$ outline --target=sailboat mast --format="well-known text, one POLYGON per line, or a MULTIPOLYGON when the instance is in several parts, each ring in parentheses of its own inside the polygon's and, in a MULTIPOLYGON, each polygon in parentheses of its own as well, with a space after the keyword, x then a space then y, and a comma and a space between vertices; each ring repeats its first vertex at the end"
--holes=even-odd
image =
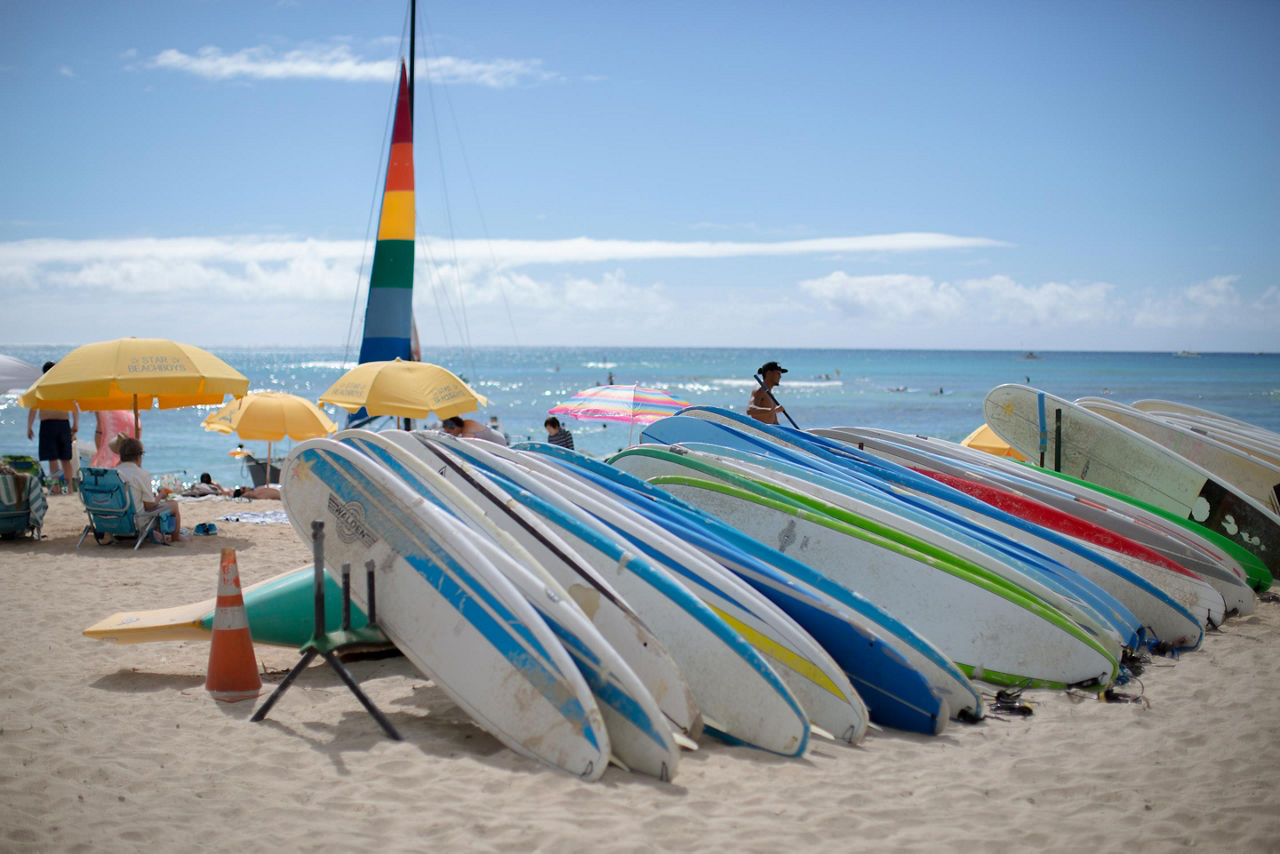
POLYGON ((410 43, 409 70, 408 84, 409 88, 409 98, 410 120, 413 122, 415 102, 414 98, 415 74, 416 30, 416 0, 411 0, 411 13, 409 39, 410 43))

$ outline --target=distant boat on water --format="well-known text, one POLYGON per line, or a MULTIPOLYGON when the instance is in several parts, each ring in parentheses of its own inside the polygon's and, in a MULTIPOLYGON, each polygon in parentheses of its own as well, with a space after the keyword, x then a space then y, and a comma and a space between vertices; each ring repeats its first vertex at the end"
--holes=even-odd
POLYGON ((1200 358, 1201 354, 1194 351, 1182 350, 1174 354, 1177 358, 1200 358))
POLYGON ((1042 358, 1033 351, 1027 351, 1022 358, 1025 360, 1039 360, 1042 358))

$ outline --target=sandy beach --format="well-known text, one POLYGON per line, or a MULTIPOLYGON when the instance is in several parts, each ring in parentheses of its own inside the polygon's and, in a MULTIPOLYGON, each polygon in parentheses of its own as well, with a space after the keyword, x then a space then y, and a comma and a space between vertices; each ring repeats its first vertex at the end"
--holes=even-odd
MULTIPOLYGON (((217 521, 219 534, 170 547, 75 546, 85 517, 75 496, 51 496, 44 541, 0 541, 0 852, 234 850, 532 851, 1027 850, 1165 851, 1197 847, 1228 851, 1273 851, 1280 847, 1280 812, 1270 800, 1280 787, 1280 605, 1270 603, 1208 635, 1201 651, 1157 662, 1123 692, 1144 692, 1143 704, 1110 704, 1048 692, 1028 693, 1034 715, 951 726, 935 739, 874 729, 857 749, 815 739, 803 760, 789 760, 703 738, 699 751, 685 753, 672 784, 611 768, 593 785, 520 758, 483 732, 402 657, 356 661, 350 670, 406 739, 390 742, 331 671, 321 664, 304 673, 262 724, 249 723, 249 715, 298 658, 293 650, 258 645, 265 694, 255 703, 219 704, 203 689, 210 645, 198 641, 120 645, 85 638, 81 630, 114 612, 174 606, 215 595, 222 547, 233 547, 244 585, 308 563, 310 551, 288 525, 217 521)), ((208 499, 183 503, 184 525, 215 521, 229 513, 280 509, 280 502, 208 499)))

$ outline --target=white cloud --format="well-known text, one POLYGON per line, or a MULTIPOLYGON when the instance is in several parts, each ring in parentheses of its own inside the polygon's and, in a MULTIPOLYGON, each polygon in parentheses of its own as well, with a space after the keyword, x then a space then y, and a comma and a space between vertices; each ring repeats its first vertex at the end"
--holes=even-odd
MULTIPOLYGON (((498 340, 509 340, 518 317, 522 341, 539 334, 551 340, 675 340, 702 324, 695 340, 717 332, 723 302, 700 286, 673 289, 655 281, 635 282, 622 265, 629 261, 845 254, 996 245, 996 241, 927 234, 910 234, 779 242, 694 242, 575 239, 561 240, 461 240, 451 246, 439 238, 420 238, 420 256, 451 260, 435 266, 420 263, 416 300, 420 313, 438 314, 451 336, 465 337, 464 330, 484 328, 498 340), (615 269, 583 273, 581 265, 613 262, 615 269), (639 313, 619 310, 642 305, 639 313)), ((0 243, 0 287, 12 305, 44 304, 59 300, 98 305, 188 306, 194 298, 201 306, 201 317, 271 311, 287 304, 300 320, 300 330, 333 339, 335 324, 345 324, 353 306, 364 309, 358 291, 367 280, 369 254, 361 241, 310 241, 287 235, 270 237, 139 238, 80 240, 40 239, 0 243)), ((129 311, 120 311, 114 328, 121 334, 134 334, 129 311)), ((222 322, 227 329, 242 329, 238 321, 222 322)), ((812 309, 796 306, 802 315, 812 309)))
POLYGON ((945 330, 993 328, 1004 325, 1030 327, 1077 327, 1109 322, 1119 309, 1112 299, 1114 286, 1107 283, 1023 285, 1006 276, 939 282, 928 276, 900 274, 854 276, 838 271, 825 277, 799 282, 800 289, 823 305, 875 324, 915 324, 919 327, 935 326, 945 330))
MULTIPOLYGON (((250 47, 229 54, 214 46, 202 47, 193 54, 174 49, 164 50, 149 61, 148 67, 185 72, 212 80, 255 79, 260 80, 317 79, 353 82, 385 81, 394 77, 400 63, 394 59, 368 59, 356 56, 346 44, 325 46, 310 46, 279 53, 266 46, 250 47)), ((423 61, 420 72, 437 82, 479 85, 494 88, 505 88, 554 80, 557 76, 544 70, 540 60, 499 59, 483 61, 449 57, 432 57, 423 61)))
POLYGON ((919 322, 971 323, 981 326, 1002 323, 1077 325, 1106 319, 1114 308, 1108 301, 1115 287, 1106 283, 1023 285, 1005 276, 937 283, 929 276, 897 274, 852 277, 839 270, 825 277, 799 282, 800 289, 825 305, 852 315, 886 323, 919 322))
MULTIPOLYGON (((813 269, 833 256, 868 258, 878 265, 902 252, 999 245, 995 240, 906 233, 776 242, 635 241, 598 239, 458 241, 450 248, 439 238, 420 239, 420 255, 449 260, 435 268, 420 262, 415 300, 423 335, 434 341, 606 344, 732 345, 747 340, 794 346, 977 347, 1024 349, 1274 349, 1274 329, 1280 327, 1280 285, 1249 291, 1237 276, 1217 276, 1173 291, 1126 298, 1116 285, 1104 282, 1027 284, 1006 276, 950 279, 906 272, 865 276, 841 270, 788 283, 754 275, 736 278, 757 257, 795 258, 796 269, 813 269), (729 293, 752 309, 725 313, 729 293), (629 262, 667 260, 661 267, 629 262)), ((40 239, 0 243, 0 292, 17 315, 64 303, 94 308, 73 314, 61 328, 69 341, 142 334, 175 334, 164 325, 179 316, 208 331, 200 340, 240 343, 265 337, 285 343, 341 342, 353 313, 361 313, 371 254, 362 241, 323 241, 281 236, 97 240, 40 239), (290 331, 279 326, 285 312, 291 319, 290 331)), ((32 327, 33 340, 45 340, 45 330, 32 327)))
MULTIPOLYGON (((704 259, 888 251, 924 251, 960 247, 1001 245, 997 241, 932 234, 893 234, 778 242, 696 242, 604 240, 583 237, 563 240, 459 240, 452 243, 432 236, 419 239, 420 251, 434 258, 456 258, 464 269, 480 267, 503 269, 542 264, 566 264, 665 259, 704 259)), ((170 264, 181 261, 209 266, 284 265, 307 261, 326 264, 357 264, 365 253, 360 241, 320 241, 283 236, 279 237, 142 238, 76 240, 38 239, 0 243, 0 274, 15 285, 34 270, 56 270, 93 265, 125 266, 148 260, 170 264)))
POLYGON ((740 242, 720 241, 644 241, 599 239, 583 237, 559 240, 533 241, 512 240, 466 241, 459 242, 459 253, 487 257, 491 254, 503 265, 630 260, 681 259, 700 259, 854 253, 931 251, 949 249, 999 247, 1009 245, 996 240, 929 233, 901 233, 894 234, 781 241, 740 242))
POLYGON ((1280 293, 1275 285, 1270 287, 1251 303, 1240 292, 1236 286, 1241 277, 1237 275, 1220 275, 1169 293, 1162 292, 1145 296, 1135 316, 1135 325, 1140 327, 1172 329, 1181 328, 1201 329, 1236 324, 1242 317, 1254 322, 1262 321, 1275 325, 1280 324, 1280 293))
POLYGON ((947 283, 935 283, 930 277, 900 274, 852 276, 839 271, 822 278, 799 282, 799 287, 805 293, 823 303, 853 316, 894 323, 921 320, 942 320, 962 309, 963 305, 956 289, 947 283))
POLYGON ((1185 289, 1184 296, 1192 304, 1208 308, 1214 308, 1239 305, 1241 301, 1240 296, 1233 284, 1241 277, 1237 275, 1216 276, 1205 282, 1195 284, 1185 289))
POLYGON ((1023 285, 1005 276, 995 276, 984 279, 960 281, 958 286, 966 302, 997 320, 1012 322, 1027 322, 1039 325, 1057 324, 1076 325, 1108 321, 1120 307, 1112 302, 1114 285, 1103 283, 1047 283, 1036 286, 1023 285))
POLYGON ((99 300, 140 294, 182 299, 191 294, 215 295, 219 298, 282 297, 338 298, 350 295, 357 282, 362 249, 357 241, 263 240, 228 238, 197 238, 165 240, 143 238, 114 241, 29 240, 0 245, 0 287, 11 292, 58 288, 92 295, 99 300))

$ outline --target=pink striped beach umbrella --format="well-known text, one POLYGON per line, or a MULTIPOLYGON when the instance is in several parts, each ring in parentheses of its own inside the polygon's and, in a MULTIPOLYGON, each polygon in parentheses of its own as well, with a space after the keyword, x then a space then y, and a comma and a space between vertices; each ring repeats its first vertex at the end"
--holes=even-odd
POLYGON ((567 400, 550 409, 548 414, 567 415, 579 420, 601 420, 623 422, 631 424, 648 424, 674 414, 691 404, 676 398, 664 390, 636 385, 606 385, 591 387, 578 392, 567 400))

